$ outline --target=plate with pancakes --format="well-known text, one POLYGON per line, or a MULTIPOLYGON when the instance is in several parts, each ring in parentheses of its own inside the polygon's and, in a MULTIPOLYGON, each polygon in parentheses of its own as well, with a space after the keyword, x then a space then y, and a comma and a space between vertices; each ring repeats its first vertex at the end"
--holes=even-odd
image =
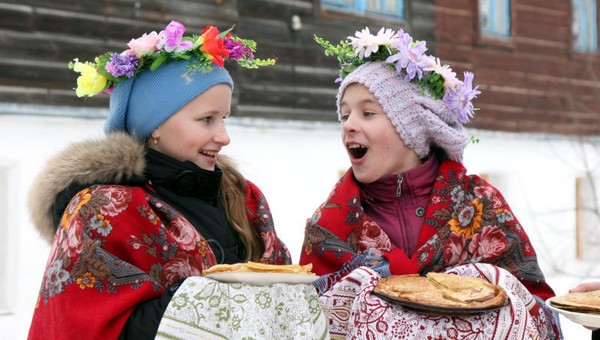
POLYGON ((393 275, 387 278, 382 278, 374 290, 374 294, 392 303, 401 305, 407 308, 437 314, 469 314, 485 312, 500 308, 508 304, 508 297, 502 287, 493 284, 482 278, 463 276, 452 274, 430 272, 425 276, 415 275, 393 275))
POLYGON ((573 322, 592 328, 600 328, 600 290, 594 290, 596 291, 582 292, 575 292, 550 298, 546 301, 546 305, 553 310, 557 312, 573 322))
POLYGON ((250 261, 246 263, 226 264, 215 265, 203 271, 203 276, 222 282, 231 283, 242 283, 256 285, 266 285, 275 283, 298 284, 309 284, 319 278, 316 274, 312 273, 312 264, 300 265, 293 264, 287 265, 278 265, 266 264, 250 261))

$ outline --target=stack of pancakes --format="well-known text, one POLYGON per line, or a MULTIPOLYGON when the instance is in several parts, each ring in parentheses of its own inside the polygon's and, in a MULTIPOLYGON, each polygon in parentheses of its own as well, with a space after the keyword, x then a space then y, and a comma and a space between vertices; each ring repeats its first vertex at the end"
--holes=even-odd
POLYGON ((203 275, 221 272, 250 272, 273 273, 284 273, 307 274, 317 275, 311 272, 312 268, 312 264, 300 265, 295 264, 285 265, 279 265, 265 264, 250 261, 246 263, 226 264, 221 264, 213 266, 203 271, 203 275))
POLYGON ((380 280, 374 291, 377 294, 397 300, 403 300, 431 306, 464 308, 465 309, 482 309, 498 307, 506 304, 508 298, 504 290, 500 287, 480 278, 430 272, 427 276, 411 275, 394 275, 380 280))

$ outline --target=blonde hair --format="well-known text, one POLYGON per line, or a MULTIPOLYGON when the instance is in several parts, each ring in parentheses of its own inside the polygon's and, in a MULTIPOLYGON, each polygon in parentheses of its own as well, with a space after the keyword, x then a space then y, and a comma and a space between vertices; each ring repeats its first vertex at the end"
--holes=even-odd
POLYGON ((246 261, 260 261, 264 251, 264 243, 257 232, 251 224, 248 218, 245 198, 246 196, 246 186, 245 179, 242 175, 236 168, 232 159, 226 156, 219 155, 217 159, 217 166, 222 170, 223 174, 219 192, 219 200, 225 210, 228 219, 232 227, 240 238, 246 249, 246 261))

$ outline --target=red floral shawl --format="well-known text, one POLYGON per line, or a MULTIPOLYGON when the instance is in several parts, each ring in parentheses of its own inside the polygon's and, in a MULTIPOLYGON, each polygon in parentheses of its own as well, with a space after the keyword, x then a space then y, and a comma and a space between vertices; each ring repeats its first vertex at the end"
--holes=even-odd
MULTIPOLYGON (((132 310, 142 302, 160 296, 167 287, 179 279, 201 274, 202 269, 216 264, 215 257, 206 241, 186 219, 171 207, 153 196, 142 188, 113 185, 100 185, 81 190, 70 202, 63 216, 52 246, 29 333, 29 339, 117 339, 132 310)), ((253 226, 262 238, 266 247, 261 262, 275 264, 290 264, 291 259, 288 249, 277 237, 268 205, 262 193, 254 184, 246 182, 246 200, 248 216, 253 226)))
MULTIPOLYGON (((301 264, 312 263, 314 271, 321 276, 339 271, 344 264, 368 249, 372 252, 388 259, 391 274, 424 274, 431 271, 440 272, 448 268, 469 263, 489 263, 507 270, 520 280, 533 294, 545 299, 554 296, 552 289, 548 286, 538 265, 536 255, 527 235, 499 191, 476 175, 466 175, 466 169, 457 162, 446 160, 441 162, 424 218, 424 224, 420 233, 416 252, 410 258, 400 249, 393 246, 388 237, 375 222, 366 215, 361 205, 360 192, 351 169, 338 182, 326 202, 319 207, 306 226, 304 242, 300 259, 301 264)), ((326 286, 331 287, 335 282, 353 269, 347 266, 342 271, 330 276, 326 286)))

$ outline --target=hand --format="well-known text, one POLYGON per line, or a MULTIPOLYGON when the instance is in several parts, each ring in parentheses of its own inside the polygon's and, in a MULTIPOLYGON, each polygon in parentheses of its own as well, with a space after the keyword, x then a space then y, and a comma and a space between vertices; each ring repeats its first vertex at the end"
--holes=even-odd
MULTIPOLYGON (((600 290, 600 282, 584 282, 586 283, 582 283, 575 287, 569 290, 569 293, 582 292, 587 292, 596 290, 600 290)), ((584 326, 584 327, 593 331, 598 329, 599 328, 595 328, 584 326)))
POLYGON ((569 290, 569 293, 580 292, 587 292, 596 290, 600 290, 600 282, 585 282, 587 283, 582 283, 577 286, 576 287, 569 290))

